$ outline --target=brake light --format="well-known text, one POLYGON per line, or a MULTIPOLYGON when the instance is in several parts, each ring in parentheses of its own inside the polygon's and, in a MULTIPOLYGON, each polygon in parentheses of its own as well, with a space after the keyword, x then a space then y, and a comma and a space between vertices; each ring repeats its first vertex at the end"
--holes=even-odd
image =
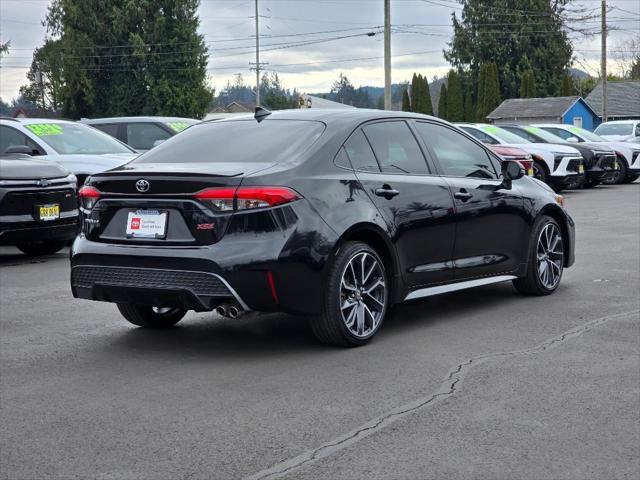
POLYGON ((212 188, 196 193, 195 198, 204 202, 216 211, 225 212, 237 210, 246 210, 250 209, 272 207, 292 202, 301 198, 295 191, 286 187, 243 187, 235 188, 223 187, 221 188, 212 188))
POLYGON ((87 210, 91 210, 95 204, 99 199, 102 193, 94 187, 84 185, 78 192, 78 196, 82 207, 87 210))

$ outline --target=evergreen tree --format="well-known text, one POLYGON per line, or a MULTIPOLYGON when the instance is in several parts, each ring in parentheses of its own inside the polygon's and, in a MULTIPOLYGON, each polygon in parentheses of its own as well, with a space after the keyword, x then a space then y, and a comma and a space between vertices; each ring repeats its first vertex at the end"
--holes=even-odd
POLYGON ((378 97, 377 105, 377 109, 380 110, 385 110, 384 101, 384 95, 382 95, 378 97))
POLYGON ((433 108, 428 80, 428 79, 425 75, 422 79, 422 90, 423 106, 423 110, 421 113, 428 115, 433 115, 433 108))
POLYGON ((447 103, 448 105, 447 96, 447 86, 443 83, 440 90, 440 95, 438 104, 438 108, 437 117, 444 119, 448 119, 447 112, 447 103))
POLYGON ((482 63, 495 62, 500 66, 499 84, 502 88, 501 95, 507 98, 517 97, 519 93, 519 77, 522 59, 527 55, 530 62, 530 66, 536 73, 536 79, 542 96, 555 95, 559 88, 566 69, 571 65, 573 50, 564 25, 567 4, 572 0, 558 0, 550 2, 546 0, 460 0, 462 12, 453 14, 453 37, 444 55, 454 68, 472 71, 474 76, 479 75, 482 63))
POLYGON ((475 122, 475 109, 473 103, 473 99, 472 88, 470 84, 465 87, 464 92, 464 122, 475 122))
MULTIPOLYGON (((52 69, 50 78, 59 78, 60 87, 56 91, 56 102, 62 106, 64 115, 73 118, 84 116, 159 115, 199 117, 204 115, 212 97, 212 91, 207 84, 207 52, 202 35, 198 33, 199 20, 197 14, 199 0, 139 0, 132 2, 117 0, 55 0, 49 5, 46 19, 47 33, 52 36, 36 54, 54 44, 48 57, 52 69)), ((34 80, 30 78, 24 92, 33 91, 34 80)))
POLYGON ((487 64, 483 64, 480 66, 477 85, 477 102, 475 116, 475 120, 479 121, 483 121, 485 108, 484 106, 485 100, 485 93, 487 78, 487 64))
POLYGON ((484 87, 482 93, 482 103, 478 102, 478 121, 486 121, 486 117, 501 103, 500 88, 499 86, 497 66, 493 61, 485 66, 484 87))
POLYGON ((520 98, 533 98, 536 96, 534 74, 532 70, 526 70, 521 73, 520 80, 520 98))
POLYGON ((567 74, 565 74, 562 81, 562 85, 560 91, 560 96, 572 96, 574 93, 573 82, 571 76, 567 74))
POLYGON ((411 111, 410 98, 407 89, 405 89, 404 91, 403 89, 402 102, 402 111, 409 112, 411 111))
POLYGON ((411 79, 411 112, 419 112, 422 107, 422 75, 415 73, 411 79))
POLYGON ((452 122, 459 122, 464 120, 464 108, 462 87, 459 75, 455 70, 450 70, 447 77, 447 86, 446 105, 447 119, 452 122))

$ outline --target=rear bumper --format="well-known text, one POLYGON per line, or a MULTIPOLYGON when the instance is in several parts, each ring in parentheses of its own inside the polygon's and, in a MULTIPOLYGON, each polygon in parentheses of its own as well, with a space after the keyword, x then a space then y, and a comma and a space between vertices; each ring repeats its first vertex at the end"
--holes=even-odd
POLYGON ((0 245, 15 245, 19 243, 55 241, 65 242, 73 239, 77 234, 79 229, 78 218, 76 217, 69 220, 48 224, 40 222, 16 223, 0 224, 0 245))
MULTIPOLYGON (((177 246, 118 244, 91 241, 81 235, 75 240, 71 254, 71 284, 73 295, 77 298, 110 302, 184 308, 199 311, 209 311, 224 303, 235 303, 245 310, 278 311, 307 314, 320 312, 322 301, 325 266, 337 237, 318 216, 308 211, 308 205, 303 201, 295 203, 295 224, 277 225, 270 231, 244 233, 235 231, 232 224, 226 235, 217 243, 210 245, 177 246)), ((234 221, 245 222, 238 214, 234 221)))

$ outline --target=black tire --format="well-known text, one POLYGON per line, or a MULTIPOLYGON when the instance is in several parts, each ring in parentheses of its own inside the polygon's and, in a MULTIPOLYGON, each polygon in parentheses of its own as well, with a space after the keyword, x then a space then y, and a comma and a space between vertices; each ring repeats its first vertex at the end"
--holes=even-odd
POLYGON ((159 312, 156 307, 146 306, 131 304, 120 303, 116 305, 124 318, 134 325, 146 328, 162 329, 171 327, 180 321, 186 314, 188 310, 179 309, 175 308, 169 309, 165 312, 159 312))
MULTIPOLYGON (((311 329, 318 340, 325 344, 344 347, 357 347, 368 343, 380 328, 388 311, 389 297, 389 289, 388 276, 385 264, 375 250, 365 243, 361 242, 346 242, 339 250, 332 264, 329 268, 322 313, 310 319, 311 329), (348 319, 344 319, 342 309, 342 302, 346 300, 343 295, 342 284, 343 275, 352 260, 361 256, 363 254, 369 255, 377 261, 380 267, 376 274, 382 277, 384 283, 383 288, 385 292, 378 292, 383 300, 383 306, 380 310, 377 326, 372 326, 370 332, 362 337, 350 331, 346 324, 348 319)), ((365 302, 363 295, 360 302, 365 302)))
POLYGON ((626 183, 632 183, 640 177, 640 175, 634 174, 628 174, 626 179, 626 183))
POLYGON ((621 184, 626 183, 628 175, 628 168, 627 164, 625 160, 617 157, 617 163, 619 168, 616 174, 610 179, 603 182, 604 184, 609 185, 617 185, 621 184))
POLYGON ((549 175, 545 164, 534 159, 533 165, 534 177, 543 182, 549 185, 549 175))
POLYGON ((66 246, 66 242, 54 241, 48 242, 21 243, 15 246, 22 252, 29 256, 35 256, 50 255, 55 253, 61 250, 66 246))
POLYGON ((541 215, 534 224, 530 246, 527 258, 527 271, 525 276, 517 279, 513 280, 513 285, 521 294, 531 296, 543 296, 552 294, 559 286, 562 276, 564 264, 565 251, 561 228, 554 219, 545 215, 541 215), (554 285, 550 287, 544 284, 540 277, 541 276, 538 266, 538 242, 543 231, 546 227, 552 225, 559 232, 561 240, 560 249, 562 252, 562 257, 560 261, 559 277, 554 285))

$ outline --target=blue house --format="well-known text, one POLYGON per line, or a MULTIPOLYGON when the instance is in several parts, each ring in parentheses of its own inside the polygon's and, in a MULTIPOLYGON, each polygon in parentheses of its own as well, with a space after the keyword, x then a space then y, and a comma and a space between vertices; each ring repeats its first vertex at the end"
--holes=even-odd
POLYGON ((514 123, 526 124, 547 123, 560 123, 574 125, 592 131, 600 124, 600 119, 589 104, 579 96, 569 97, 530 98, 520 99, 510 99, 506 100, 486 117, 495 125, 514 123))

